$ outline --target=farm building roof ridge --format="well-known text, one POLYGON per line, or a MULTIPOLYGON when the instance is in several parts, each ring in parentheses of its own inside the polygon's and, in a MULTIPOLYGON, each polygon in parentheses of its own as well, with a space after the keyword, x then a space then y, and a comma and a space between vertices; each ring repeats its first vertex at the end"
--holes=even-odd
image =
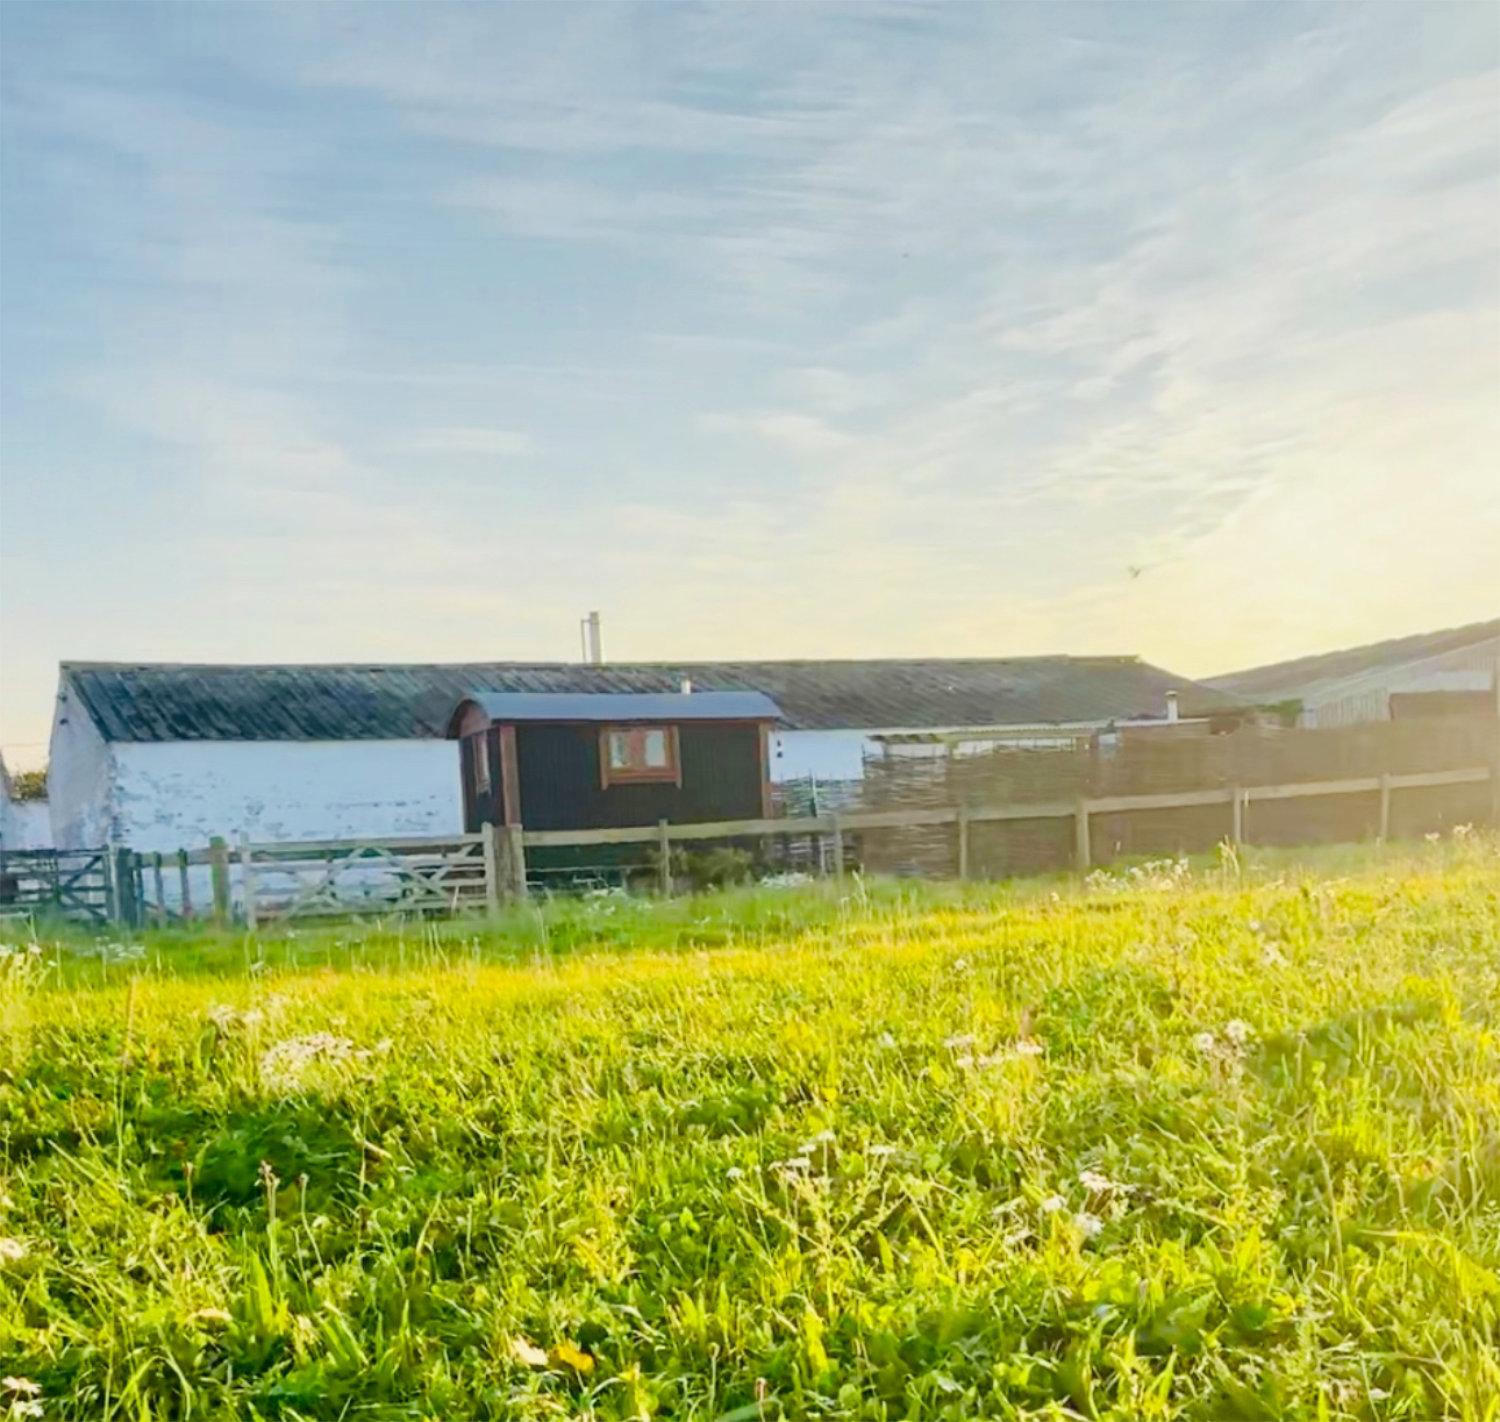
POLYGON ((1101 721, 1163 714, 1167 691, 1177 691, 1185 714, 1233 706, 1236 699, 1131 657, 1052 656, 984 659, 862 659, 717 662, 468 662, 437 664, 159 664, 135 662, 64 662, 62 668, 63 695, 75 694, 106 739, 123 741, 399 739, 441 738, 456 702, 477 692, 673 693, 687 677, 698 691, 757 691, 773 698, 789 729, 881 729, 1101 721))
POLYGON ((1303 656, 1204 678, 1202 684, 1250 699, 1269 699, 1275 696, 1297 696, 1323 684, 1350 678, 1376 668, 1416 662, 1500 638, 1500 618, 1303 656))

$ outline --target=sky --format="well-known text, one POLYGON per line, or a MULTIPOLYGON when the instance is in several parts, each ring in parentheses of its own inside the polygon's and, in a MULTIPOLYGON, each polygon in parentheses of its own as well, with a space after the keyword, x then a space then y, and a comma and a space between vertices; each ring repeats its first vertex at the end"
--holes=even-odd
POLYGON ((0 743, 13 767, 44 757, 58 660, 317 661, 575 658, 580 615, 600 608, 609 658, 1136 653, 1187 676, 1500 615, 1500 17, 1494 5, 467 4, 10 4, 0 18, 0 743))

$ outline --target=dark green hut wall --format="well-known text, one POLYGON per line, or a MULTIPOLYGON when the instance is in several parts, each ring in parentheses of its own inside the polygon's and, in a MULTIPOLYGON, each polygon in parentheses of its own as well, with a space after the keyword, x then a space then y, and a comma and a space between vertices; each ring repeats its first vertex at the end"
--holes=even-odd
POLYGON ((598 726, 538 725, 517 727, 521 820, 526 829, 583 829, 651 824, 665 818, 677 824, 758 817, 762 813, 760 767, 760 727, 748 724, 684 726, 679 727, 682 784, 652 783, 600 787, 598 726))

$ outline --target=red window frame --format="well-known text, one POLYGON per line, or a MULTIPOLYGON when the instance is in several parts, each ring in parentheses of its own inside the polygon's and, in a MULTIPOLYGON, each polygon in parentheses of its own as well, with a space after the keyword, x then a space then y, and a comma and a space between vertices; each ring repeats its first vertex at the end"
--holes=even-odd
POLYGON ((607 725, 600 728, 599 755, 602 787, 607 788, 616 784, 671 783, 680 787, 682 782, 678 727, 663 725, 607 725), (639 747, 638 763, 625 767, 612 764, 612 743, 615 736, 625 736, 639 747), (660 767, 645 764, 645 737, 652 732, 663 733, 665 740, 667 762, 660 767))

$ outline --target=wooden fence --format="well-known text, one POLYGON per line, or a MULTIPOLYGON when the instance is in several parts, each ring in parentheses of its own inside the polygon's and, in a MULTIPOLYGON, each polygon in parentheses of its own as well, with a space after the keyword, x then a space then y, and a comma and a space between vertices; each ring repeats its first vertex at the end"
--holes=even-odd
POLYGON ((761 819, 597 829, 525 831, 518 825, 447 837, 231 844, 220 838, 204 849, 162 854, 120 852, 122 875, 134 874, 135 892, 121 895, 121 917, 137 922, 161 922, 210 915, 222 923, 239 916, 251 928, 292 920, 363 915, 447 914, 496 910, 528 893, 528 858, 538 851, 637 844, 651 849, 651 871, 661 894, 673 892, 674 846, 737 841, 816 841, 827 851, 817 857, 834 877, 844 875, 849 849, 874 835, 939 830, 951 848, 944 872, 974 878, 976 832, 989 825, 1049 821, 1071 841, 1071 865, 1084 872, 1095 863, 1094 826, 1100 818, 1191 808, 1216 813, 1213 840, 1254 843, 1255 806, 1343 796, 1374 796, 1377 837, 1389 839, 1398 798, 1407 793, 1490 784, 1486 802, 1492 820, 1500 824, 1500 782, 1488 766, 1316 781, 997 805, 922 806, 761 819), (207 885, 194 893, 194 868, 207 885))

